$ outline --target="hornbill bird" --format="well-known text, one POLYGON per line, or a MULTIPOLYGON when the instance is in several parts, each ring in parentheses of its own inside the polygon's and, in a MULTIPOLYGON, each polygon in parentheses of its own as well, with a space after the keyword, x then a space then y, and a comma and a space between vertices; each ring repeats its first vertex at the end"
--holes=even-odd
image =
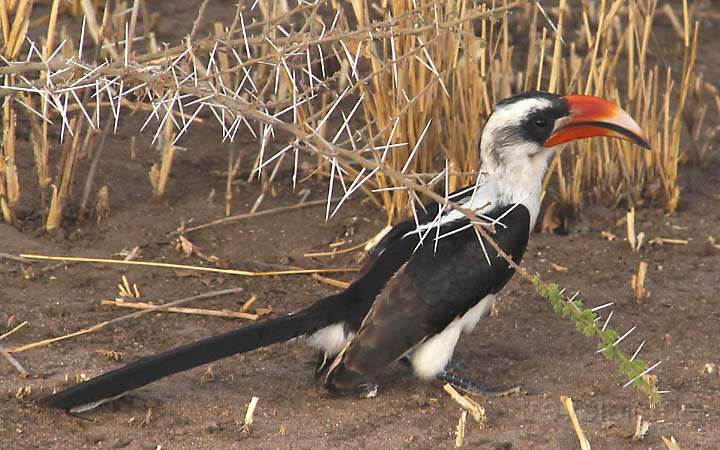
MULTIPOLYGON (((322 354, 317 369, 329 390, 345 392, 367 386, 378 373, 397 360, 409 362, 416 376, 423 379, 461 380, 446 371, 460 334, 472 330, 513 274, 513 269, 488 243, 479 238, 472 222, 461 212, 431 202, 415 217, 396 225, 376 244, 358 278, 343 292, 323 298, 296 313, 207 338, 152 356, 147 357, 42 399, 45 406, 66 410, 82 411, 164 377, 226 357, 303 336, 322 354)), ((450 195, 450 200, 497 225, 493 238, 498 246, 517 263, 521 261, 540 209, 542 180, 557 146, 578 139, 599 136, 622 138, 649 149, 638 124, 619 107, 601 98, 579 95, 561 96, 545 92, 533 91, 507 98, 495 106, 483 129, 480 147, 482 170, 486 175, 481 182, 450 195)), ((465 386, 478 386, 465 381, 465 386)))

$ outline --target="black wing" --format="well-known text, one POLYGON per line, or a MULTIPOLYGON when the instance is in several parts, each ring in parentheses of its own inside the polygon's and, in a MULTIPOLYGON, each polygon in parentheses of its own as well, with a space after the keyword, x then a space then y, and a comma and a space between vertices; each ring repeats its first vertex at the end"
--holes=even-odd
MULTIPOLYGON (((436 202, 430 202, 423 205, 422 209, 417 211, 417 224, 414 217, 399 223, 386 233, 380 241, 370 250, 369 254, 371 262, 378 258, 383 252, 403 238, 408 233, 416 229, 417 225, 428 223, 435 219, 440 209, 440 205, 436 202)), ((475 186, 471 185, 462 187, 450 193, 448 197, 454 202, 458 202, 468 197, 472 196, 475 186)), ((417 245, 417 238, 415 242, 417 245)))
MULTIPOLYGON (((439 211, 440 205, 435 201, 424 205, 423 209, 418 211, 416 224, 415 218, 411 218, 397 224, 370 250, 368 259, 358 277, 348 288, 346 297, 348 301, 342 308, 334 311, 329 309, 332 318, 328 321, 335 322, 344 322, 354 333, 358 330, 376 298, 383 290, 388 282, 410 258, 417 247, 419 237, 418 233, 408 234, 417 228, 417 224, 428 223, 436 218, 439 211)), ((472 186, 466 186, 450 194, 454 201, 458 201, 472 194, 472 186)))
MULTIPOLYGON (((344 391, 365 381, 383 368, 399 358, 425 339, 442 331, 456 318, 461 316, 488 294, 495 293, 502 289, 514 272, 486 241, 482 247, 473 228, 461 229, 470 222, 466 218, 441 227, 440 234, 458 231, 439 240, 436 250, 433 232, 390 281, 374 303, 357 335, 346 351, 341 362, 328 378, 328 384, 344 391), (486 259, 485 250, 490 260, 490 266, 486 259)), ((493 218, 504 216, 501 221, 507 228, 499 226, 492 239, 519 264, 525 251, 529 235, 530 214, 523 205, 513 205, 492 210, 486 215, 493 218)))

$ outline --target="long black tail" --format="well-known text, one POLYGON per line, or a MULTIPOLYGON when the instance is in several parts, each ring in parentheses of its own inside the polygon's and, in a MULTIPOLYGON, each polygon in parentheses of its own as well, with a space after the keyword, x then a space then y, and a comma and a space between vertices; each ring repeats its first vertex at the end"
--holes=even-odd
POLYGON ((66 410, 78 410, 89 409, 95 406, 81 407, 87 405, 97 405, 107 400, 115 398, 127 392, 167 376, 236 354, 247 352, 276 343, 283 342, 314 331, 330 324, 336 318, 337 307, 341 306, 343 294, 322 298, 309 307, 295 314, 239 329, 191 343, 159 354, 140 359, 132 363, 42 399, 40 403, 47 407, 66 410))

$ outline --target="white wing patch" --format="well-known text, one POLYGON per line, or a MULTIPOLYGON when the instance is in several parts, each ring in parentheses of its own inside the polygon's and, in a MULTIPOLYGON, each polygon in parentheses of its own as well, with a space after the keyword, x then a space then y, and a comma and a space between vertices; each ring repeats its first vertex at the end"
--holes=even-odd
POLYGON ((328 355, 334 356, 340 352, 342 348, 346 346, 349 341, 353 339, 354 333, 346 333, 344 325, 341 323, 322 328, 308 337, 308 341, 311 346, 315 348, 323 351, 328 355))

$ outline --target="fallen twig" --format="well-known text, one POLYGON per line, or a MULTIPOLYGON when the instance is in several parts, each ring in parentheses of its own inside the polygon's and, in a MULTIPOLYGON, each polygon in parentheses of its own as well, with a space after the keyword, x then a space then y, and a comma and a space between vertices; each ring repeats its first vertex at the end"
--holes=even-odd
POLYGON ((333 286, 343 289, 346 289, 351 284, 347 282, 326 277, 325 277, 316 273, 311 275, 312 278, 316 280, 327 284, 333 286))
POLYGON ((26 264, 30 264, 34 263, 34 261, 18 256, 2 252, 0 252, 0 259, 5 259, 9 260, 26 264))
POLYGON ((12 366, 20 373, 21 377, 25 378, 29 376, 28 372, 24 368, 4 347, 0 343, 0 354, 7 359, 12 366))
POLYGON ((665 244, 682 245, 686 245, 690 242, 686 239, 678 239, 670 238, 656 237, 650 241, 650 244, 661 244, 659 245, 665 244))
POLYGON ((126 308, 139 309, 143 310, 152 309, 160 306, 160 312, 165 312, 200 315, 230 318, 237 318, 249 320, 256 320, 261 316, 258 314, 254 314, 242 312, 238 312, 227 310, 218 310, 191 308, 179 307, 165 307, 162 305, 158 305, 142 302, 129 302, 114 300, 108 300, 104 299, 100 301, 102 305, 109 305, 126 308))
POLYGON ((307 257, 316 257, 333 256, 337 255, 351 252, 359 250, 365 247, 368 241, 343 249, 332 248, 333 250, 322 252, 306 253, 302 256, 307 257))
POLYGON ((324 273, 337 273, 356 272, 360 269, 354 268, 303 269, 278 271, 257 272, 231 269, 224 269, 208 267, 146 261, 129 260, 120 260, 100 258, 94 258, 35 255, 29 254, 24 254, 20 257, 31 259, 95 263, 108 264, 131 265, 190 270, 254 277, 303 274, 324 273))

